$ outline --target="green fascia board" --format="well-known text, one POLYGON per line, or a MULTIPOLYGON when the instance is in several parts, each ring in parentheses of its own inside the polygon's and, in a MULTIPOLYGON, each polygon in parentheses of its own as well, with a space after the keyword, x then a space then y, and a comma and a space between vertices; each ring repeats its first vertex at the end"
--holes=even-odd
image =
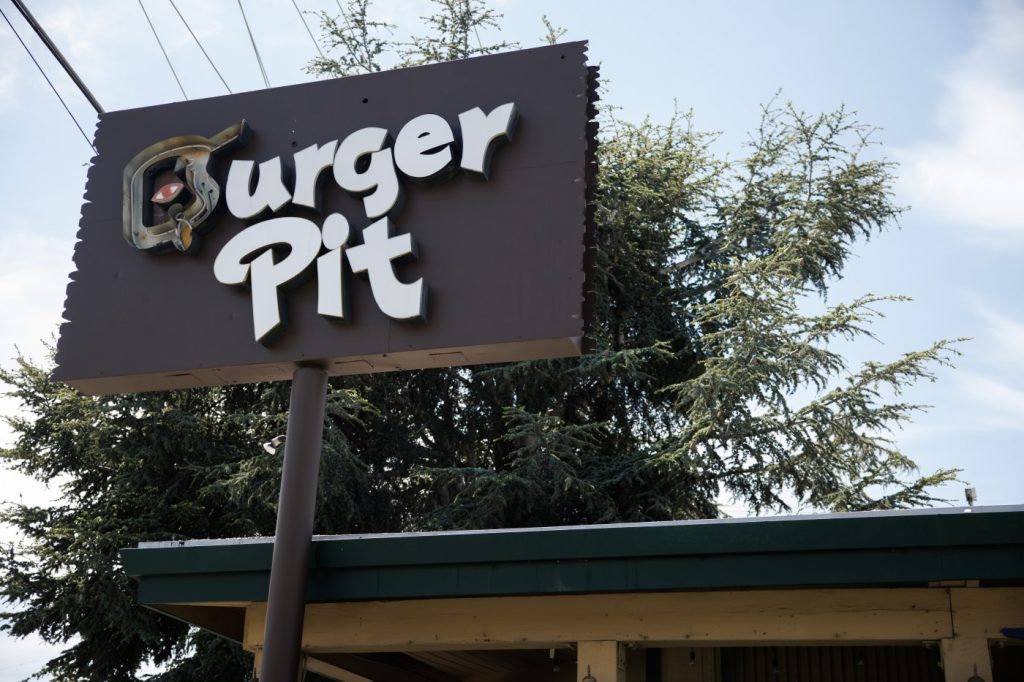
MULTIPOLYGON (((851 514, 701 522, 682 522, 469 532, 323 537, 314 540, 307 598, 314 601, 546 594, 815 585, 910 585, 942 580, 1024 581, 1024 506, 861 514, 851 514)), ((126 573, 139 581, 139 601, 147 604, 216 601, 264 601, 272 556, 271 539, 138 547, 121 551, 126 573)))
POLYGON ((950 545, 1024 544, 1024 509, 1016 512, 977 514, 900 516, 788 517, 784 519, 748 519, 709 523, 691 522, 614 525, 465 534, 396 535, 367 538, 361 542, 324 540, 315 544, 314 562, 324 566, 387 566, 416 564, 479 562, 483 556, 490 561, 541 561, 693 555, 710 555, 943 546, 950 545))

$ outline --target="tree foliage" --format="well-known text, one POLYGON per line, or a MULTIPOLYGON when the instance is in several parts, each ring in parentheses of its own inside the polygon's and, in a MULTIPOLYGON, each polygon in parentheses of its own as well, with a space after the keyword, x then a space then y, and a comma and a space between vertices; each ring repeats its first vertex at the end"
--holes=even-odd
MULTIPOLYGON (((766 107, 743 160, 729 163, 713 154, 713 136, 693 130, 689 116, 634 123, 603 115, 597 198, 596 352, 581 358, 331 379, 316 528, 320 534, 666 520, 717 516, 723 494, 757 511, 786 511, 794 505, 841 511, 907 507, 933 502, 932 487, 956 476, 947 469, 920 476, 891 435, 921 407, 902 400, 901 392, 956 354, 948 341, 889 361, 850 366, 835 344, 870 335, 870 324, 893 299, 871 295, 832 305, 825 296, 856 244, 893 224, 901 211, 892 200, 893 166, 870 153, 871 132, 844 109, 816 116, 774 102, 766 107)), ((71 644, 41 672, 52 680, 135 680, 142 661, 165 666, 157 680, 246 679, 249 664, 235 648, 138 607, 116 553, 141 541, 273 534, 281 459, 260 446, 285 430, 287 385, 269 384, 89 398, 49 379, 47 369, 23 359, 0 375, 27 415, 8 419, 18 439, 2 456, 10 467, 59 488, 61 498, 50 507, 13 501, 0 516, 24 536, 0 558, 0 594, 11 606, 3 630, 71 644)), ((340 15, 320 17, 328 56, 310 62, 313 74, 341 76, 494 52, 512 45, 482 42, 501 17, 479 0, 440 0, 423 25, 426 36, 396 42, 391 25, 371 19, 368 0, 349 0, 340 15)), ((548 42, 564 33, 545 20, 548 42)))

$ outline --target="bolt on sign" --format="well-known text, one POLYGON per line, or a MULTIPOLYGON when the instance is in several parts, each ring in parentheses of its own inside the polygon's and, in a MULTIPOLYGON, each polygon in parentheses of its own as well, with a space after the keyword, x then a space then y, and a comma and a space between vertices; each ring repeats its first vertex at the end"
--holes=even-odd
POLYGON ((100 115, 95 144, 98 153, 89 174, 53 376, 91 394, 287 379, 298 363, 320 363, 333 375, 571 356, 583 353, 592 295, 592 196, 594 182, 596 69, 586 65, 586 43, 577 42, 412 68, 100 115))

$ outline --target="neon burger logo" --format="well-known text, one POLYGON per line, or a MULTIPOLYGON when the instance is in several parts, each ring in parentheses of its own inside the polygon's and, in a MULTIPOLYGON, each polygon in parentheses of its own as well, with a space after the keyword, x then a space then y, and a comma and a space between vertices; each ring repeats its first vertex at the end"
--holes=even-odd
MULTIPOLYGON (((338 320, 348 320, 345 263, 351 272, 366 275, 377 307, 389 318, 401 320, 426 319, 426 284, 422 278, 406 284, 395 275, 394 261, 417 257, 415 239, 408 233, 398 234, 388 216, 401 204, 402 176, 415 183, 438 183, 454 177, 460 169, 486 177, 495 147, 512 137, 518 115, 511 101, 486 113, 477 107, 459 114, 460 140, 443 116, 423 114, 406 122, 392 142, 388 129, 367 126, 342 139, 309 146, 294 154, 294 185, 289 192, 280 156, 263 161, 236 160, 231 163, 223 193, 228 211, 237 218, 254 222, 233 237, 219 252, 214 263, 214 278, 226 285, 250 287, 254 335, 258 342, 267 343, 283 328, 282 291, 315 264, 318 314, 338 320), (362 230, 362 244, 351 244, 353 235, 347 218, 338 212, 327 215, 319 227, 310 219, 292 216, 268 217, 294 205, 319 210, 318 179, 329 170, 338 187, 360 198, 370 224, 362 230)), ((216 208, 220 192, 210 169, 215 156, 244 140, 246 125, 244 121, 209 140, 193 136, 186 139, 199 146, 198 157, 190 164, 178 161, 177 149, 170 140, 151 146, 135 157, 124 173, 133 175, 138 190, 126 195, 125 238, 136 247, 147 251, 171 244, 181 251, 195 253, 203 223, 216 208), (159 159, 146 158, 147 153, 159 148, 159 159), (203 174, 188 173, 188 169, 202 166, 203 174), (143 200, 147 189, 152 192, 148 204, 143 200)))

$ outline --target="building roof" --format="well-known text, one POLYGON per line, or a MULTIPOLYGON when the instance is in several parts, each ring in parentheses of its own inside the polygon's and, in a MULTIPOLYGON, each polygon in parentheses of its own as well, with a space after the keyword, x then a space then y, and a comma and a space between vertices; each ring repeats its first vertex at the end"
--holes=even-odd
MULTIPOLYGON (((323 536, 314 538, 306 600, 316 602, 427 598, 813 586, 906 586, 956 580, 976 580, 989 585, 1024 585, 1024 505, 840 514, 456 532, 323 536)), ((147 543, 121 551, 125 572, 138 581, 138 600, 144 604, 265 601, 272 557, 272 537, 147 543)))

